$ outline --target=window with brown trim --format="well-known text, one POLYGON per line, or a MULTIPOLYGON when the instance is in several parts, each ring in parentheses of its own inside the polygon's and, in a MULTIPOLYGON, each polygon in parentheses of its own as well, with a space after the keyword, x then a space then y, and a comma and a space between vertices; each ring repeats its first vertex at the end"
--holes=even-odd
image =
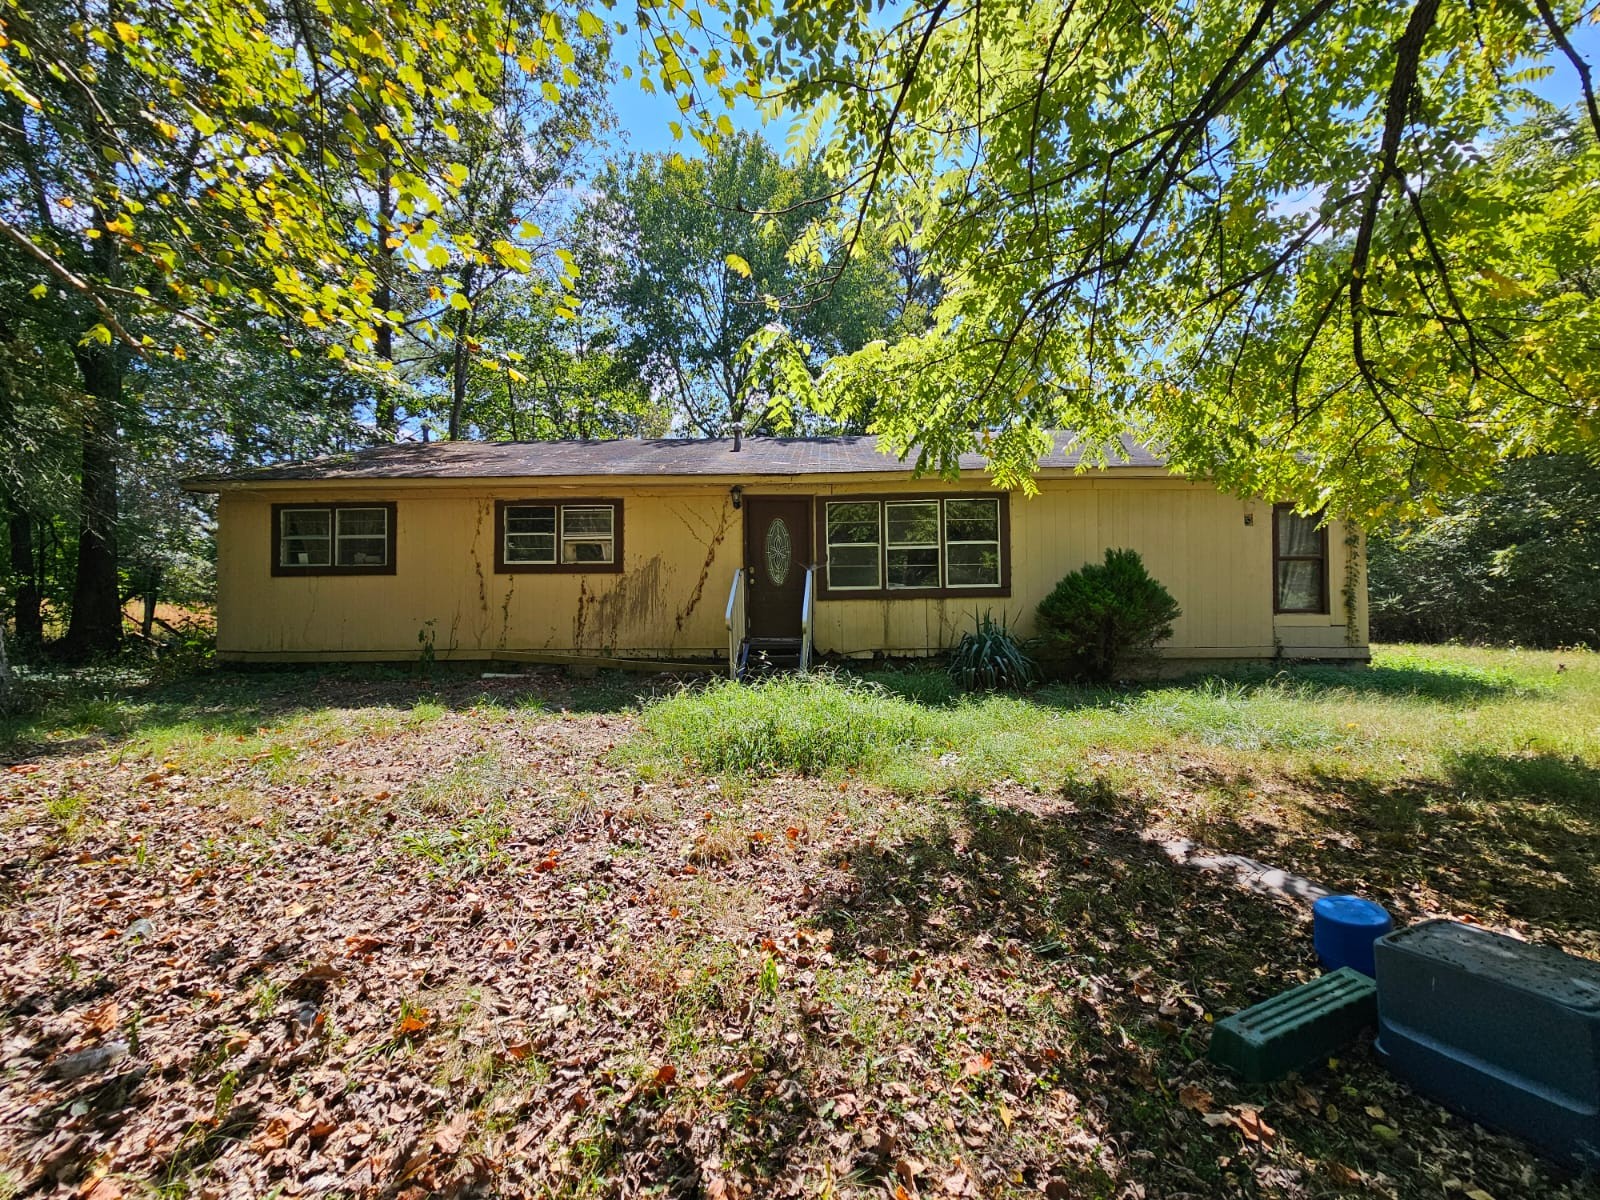
POLYGON ((1008 496, 983 496, 892 496, 819 498, 817 509, 818 544, 822 559, 818 593, 821 598, 965 596, 1009 596, 1010 582, 1008 496))
POLYGON ((623 504, 615 499, 566 499, 560 500, 522 499, 496 501, 496 571, 503 573, 530 573, 621 572, 622 564, 623 504))
POLYGON ((1297 513, 1291 504, 1279 504, 1274 507, 1274 612, 1282 614, 1302 613, 1313 614, 1328 614, 1327 532, 1320 514, 1307 516, 1297 513))
POLYGON ((395 574, 396 506, 393 502, 361 502, 313 503, 272 504, 272 574, 282 576, 348 574, 395 574))

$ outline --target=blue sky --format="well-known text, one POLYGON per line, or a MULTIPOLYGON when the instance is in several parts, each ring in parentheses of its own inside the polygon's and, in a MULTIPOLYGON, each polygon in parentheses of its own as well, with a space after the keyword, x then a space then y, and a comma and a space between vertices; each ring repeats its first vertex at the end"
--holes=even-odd
MULTIPOLYGON (((615 152, 649 153, 676 149, 687 155, 694 155, 699 149, 692 139, 674 141, 668 123, 679 119, 676 102, 661 94, 647 95, 634 80, 617 80, 611 90, 611 97, 618 119, 619 133, 615 152)), ((1556 70, 1551 77, 1534 85, 1534 90, 1551 102, 1563 105, 1576 105, 1581 98, 1577 77, 1570 63, 1562 57, 1551 61, 1556 70)), ((730 116, 736 128, 763 132, 768 141, 781 148, 787 126, 784 120, 765 124, 752 104, 742 100, 730 116)), ((1593 65, 1600 68, 1600 26, 1588 24, 1572 33, 1571 40, 1580 53, 1593 65)))

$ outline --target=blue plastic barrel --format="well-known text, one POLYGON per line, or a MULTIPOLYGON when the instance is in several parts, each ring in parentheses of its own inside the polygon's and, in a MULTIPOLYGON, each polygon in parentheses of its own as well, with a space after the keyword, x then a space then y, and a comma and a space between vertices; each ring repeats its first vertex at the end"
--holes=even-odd
POLYGON ((1374 942, 1393 930, 1393 919, 1381 905, 1354 895, 1334 895, 1318 899, 1313 906, 1315 948, 1324 969, 1331 972, 1348 966, 1370 977, 1375 976, 1374 942))

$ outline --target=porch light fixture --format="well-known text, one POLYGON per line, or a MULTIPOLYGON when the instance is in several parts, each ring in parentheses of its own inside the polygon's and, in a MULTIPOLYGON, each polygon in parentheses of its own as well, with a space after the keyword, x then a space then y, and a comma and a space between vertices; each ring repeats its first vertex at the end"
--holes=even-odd
POLYGON ((738 510, 742 508, 742 500, 743 490, 742 485, 735 484, 730 490, 730 498, 733 509, 738 510))

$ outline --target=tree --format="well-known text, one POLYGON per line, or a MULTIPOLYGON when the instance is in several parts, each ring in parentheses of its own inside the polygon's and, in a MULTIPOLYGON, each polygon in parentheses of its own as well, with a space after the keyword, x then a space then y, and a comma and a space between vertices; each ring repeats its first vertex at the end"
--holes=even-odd
POLYGON ((1025 478, 1053 425, 1078 428, 1096 445, 1132 427, 1166 448, 1174 463, 1241 489, 1367 514, 1426 490, 1479 485, 1495 460, 1539 450, 1592 448, 1600 384, 1600 303, 1575 270, 1600 219, 1600 119, 1589 68, 1569 36, 1588 11, 1574 0, 1487 9, 1461 0, 1411 0, 1399 5, 1338 5, 1329 0, 1255 0, 1248 6, 1053 0, 1022 7, 922 0, 880 15, 875 5, 789 6, 771 16, 770 36, 736 9, 723 42, 682 55, 713 73, 735 54, 744 85, 760 84, 773 105, 806 115, 794 145, 817 155, 845 214, 829 224, 839 271, 873 229, 922 252, 947 286, 932 329, 833 363, 811 399, 826 406, 877 395, 876 426, 898 446, 918 445, 939 466, 980 441, 1007 483, 1025 478), (1579 125, 1556 171, 1497 148, 1548 106, 1528 89, 1533 78, 1557 68, 1579 84, 1579 125))
POLYGON ((1368 537, 1368 555, 1373 634, 1386 640, 1459 641, 1520 644, 1533 647, 1600 646, 1600 587, 1595 586, 1594 565, 1600 558, 1600 469, 1578 456, 1541 456, 1504 465, 1492 490, 1454 500, 1433 516, 1422 516, 1368 537))
POLYGON ((673 405, 683 426, 704 436, 720 436, 731 423, 764 429, 770 418, 760 379, 744 344, 766 324, 779 323, 796 337, 814 361, 853 351, 890 330, 901 285, 891 260, 862 242, 861 252, 840 268, 830 289, 816 287, 824 248, 816 239, 816 206, 807 202, 826 188, 826 180, 814 164, 787 168, 760 135, 735 133, 716 142, 704 157, 687 160, 676 154, 639 155, 609 166, 596 183, 596 195, 579 219, 582 240, 597 250, 594 285, 599 302, 614 312, 622 330, 619 358, 673 405))
POLYGON ((587 439, 625 436, 664 437, 671 428, 671 412, 618 354, 619 333, 613 320, 591 301, 579 298, 569 316, 554 312, 542 294, 526 295, 513 292, 494 322, 495 335, 513 364, 491 370, 492 359, 481 357, 475 363, 479 378, 473 406, 467 410, 471 428, 480 436, 518 440, 587 439))
MULTIPOLYGON (((526 22, 497 1, 431 0, 397 7, 342 0, 316 5, 278 0, 259 6, 143 0, 69 10, 2 1, 0 14, 0 241, 9 250, 7 284, 43 306, 78 372, 77 557, 67 645, 81 655, 109 650, 120 637, 118 477, 135 417, 125 391, 132 363, 165 351, 181 360, 244 313, 328 335, 322 351, 368 367, 380 382, 403 313, 396 308, 396 277, 438 252, 480 253, 517 267, 524 252, 503 238, 480 250, 471 232, 452 232, 440 222, 441 211, 468 171, 449 150, 467 117, 493 110, 498 87, 509 74, 536 75, 549 93, 582 79, 557 65, 578 61, 574 40, 603 58, 608 30, 591 14, 562 15, 542 8, 526 22)), ((392 420, 386 391, 380 391, 374 413, 380 428, 392 420)))

